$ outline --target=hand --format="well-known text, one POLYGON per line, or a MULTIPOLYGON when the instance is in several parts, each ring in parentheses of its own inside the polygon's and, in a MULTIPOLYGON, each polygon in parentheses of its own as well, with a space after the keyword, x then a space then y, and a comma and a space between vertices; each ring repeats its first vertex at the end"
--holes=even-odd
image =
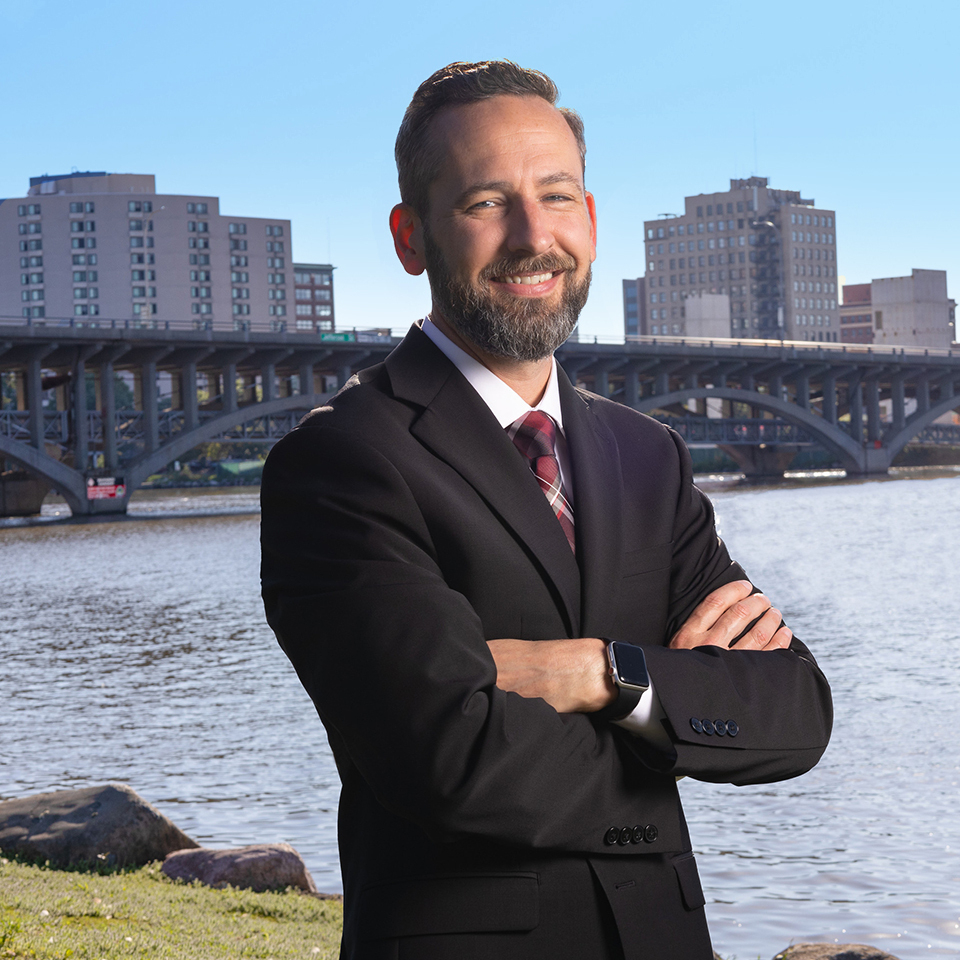
POLYGON ((598 638, 528 641, 513 639, 495 639, 487 642, 497 668, 497 685, 500 689, 526 697, 544 699, 560 713, 593 712, 601 709, 615 700, 616 690, 609 675, 605 641, 598 638))
POLYGON ((728 647, 737 650, 776 650, 788 647, 793 637, 792 631, 782 624, 781 614, 762 593, 751 594, 753 587, 749 581, 734 581, 715 590, 700 603, 669 643, 670 649, 687 649, 706 644, 728 647), (733 641, 752 623, 751 627, 734 645, 733 641))

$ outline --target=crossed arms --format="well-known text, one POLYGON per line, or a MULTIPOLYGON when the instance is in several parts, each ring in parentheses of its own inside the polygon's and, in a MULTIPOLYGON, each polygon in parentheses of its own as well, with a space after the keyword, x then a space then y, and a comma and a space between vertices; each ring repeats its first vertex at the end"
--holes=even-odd
MULTIPOLYGON (((615 689, 608 673, 604 640, 597 637, 546 641, 528 641, 513 639, 498 639, 487 642, 497 667, 497 687, 527 697, 540 697, 561 713, 589 713, 601 710, 615 699, 615 689)), ((782 622, 780 613, 763 593, 754 593, 750 581, 733 581, 713 591, 699 604, 668 645, 668 649, 693 649, 704 644, 744 651, 770 651, 788 649, 794 634, 782 622)))

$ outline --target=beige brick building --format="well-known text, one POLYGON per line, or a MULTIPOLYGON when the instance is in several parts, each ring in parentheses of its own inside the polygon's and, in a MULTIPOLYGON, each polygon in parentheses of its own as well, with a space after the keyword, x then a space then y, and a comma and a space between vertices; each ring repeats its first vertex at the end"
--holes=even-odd
POLYGON ((32 178, 27 198, 0 200, 0 317, 71 320, 89 325, 119 322, 151 326, 173 321, 211 329, 281 328, 294 318, 290 220, 221 215, 218 197, 157 194, 154 175, 87 173, 32 178))
POLYGON ((729 336, 838 341, 838 322, 835 211, 815 207, 814 201, 801 198, 800 192, 770 189, 766 178, 731 179, 729 191, 686 197, 683 215, 666 215, 644 223, 646 264, 645 317, 647 334, 680 334, 686 318, 685 301, 691 296, 726 295, 730 301, 729 336))

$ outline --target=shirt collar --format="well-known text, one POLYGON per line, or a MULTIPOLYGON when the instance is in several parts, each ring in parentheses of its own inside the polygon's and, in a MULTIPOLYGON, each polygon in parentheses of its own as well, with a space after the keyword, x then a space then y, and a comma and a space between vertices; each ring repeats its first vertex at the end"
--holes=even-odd
POLYGON ((536 406, 531 407, 507 384, 476 359, 468 354, 448 337, 427 316, 422 323, 422 330, 455 366, 476 391, 497 419, 501 426, 505 428, 532 410, 540 410, 553 418, 559 429, 563 431, 563 423, 559 391, 556 360, 552 358, 551 373, 542 398, 536 406))

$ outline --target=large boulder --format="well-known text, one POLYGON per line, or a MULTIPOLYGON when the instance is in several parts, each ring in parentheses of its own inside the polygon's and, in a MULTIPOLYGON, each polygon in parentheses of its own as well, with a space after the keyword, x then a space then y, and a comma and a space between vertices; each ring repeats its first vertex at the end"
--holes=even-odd
POLYGON ((172 851, 199 845, 126 784, 107 784, 82 789, 51 792, 0 802, 0 850, 6 853, 37 860, 49 860, 52 865, 60 867, 85 865, 131 866, 161 860, 172 851))
POLYGON ((898 960, 894 956, 868 945, 856 944, 800 943, 791 946, 784 951, 777 954, 774 960, 898 960))
POLYGON ((182 850, 170 853, 162 865, 162 872, 169 877, 186 881, 197 880, 206 885, 221 888, 228 885, 259 892, 294 887, 312 894, 317 894, 317 888, 301 857, 293 847, 285 843, 252 845, 239 848, 221 850, 205 848, 182 850))

